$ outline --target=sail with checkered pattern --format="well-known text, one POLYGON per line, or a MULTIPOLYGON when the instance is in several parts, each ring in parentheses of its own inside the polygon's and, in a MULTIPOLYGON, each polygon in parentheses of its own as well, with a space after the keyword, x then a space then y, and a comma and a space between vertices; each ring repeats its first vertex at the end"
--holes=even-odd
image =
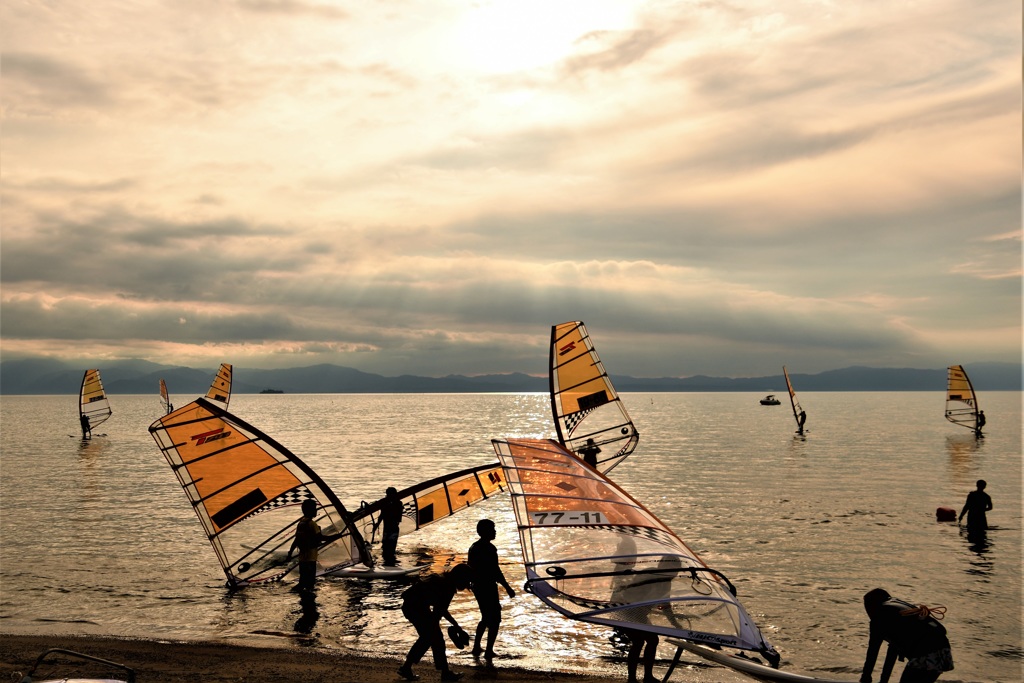
POLYGON ((645 631, 703 644, 774 653, 735 594, 735 588, 724 575, 710 567, 650 511, 604 475, 589 467, 555 441, 536 439, 494 439, 492 443, 506 474, 519 529, 528 589, 550 607, 570 618, 613 627, 645 631))
POLYGON ((584 324, 578 320, 553 326, 551 333, 549 379, 553 414, 559 442, 568 450, 591 464, 602 473, 608 473, 635 449, 639 440, 639 435, 615 389, 596 351, 584 324))
POLYGON ((319 548, 318 573, 328 573, 356 564, 373 565, 364 541, 352 525, 350 516, 337 496, 318 475, 283 445, 205 398, 201 398, 157 420, 148 429, 185 491, 225 572, 230 587, 242 587, 251 583, 279 580, 297 566, 297 556, 287 560, 304 499, 313 499, 318 505, 316 521, 325 536, 341 534, 339 538, 319 548))

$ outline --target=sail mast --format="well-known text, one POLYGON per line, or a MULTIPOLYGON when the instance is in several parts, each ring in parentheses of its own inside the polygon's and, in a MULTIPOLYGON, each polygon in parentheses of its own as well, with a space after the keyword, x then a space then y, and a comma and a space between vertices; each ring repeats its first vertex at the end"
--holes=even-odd
POLYGON ((803 434, 803 423, 800 416, 805 413, 804 412, 797 398, 785 366, 783 366, 784 375, 788 391, 790 397, 792 410, 797 427, 797 434, 803 434))

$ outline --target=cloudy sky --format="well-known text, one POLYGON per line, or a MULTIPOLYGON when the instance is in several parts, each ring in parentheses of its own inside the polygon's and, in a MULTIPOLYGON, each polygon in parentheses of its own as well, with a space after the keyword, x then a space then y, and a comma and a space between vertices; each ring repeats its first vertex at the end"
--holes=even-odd
POLYGON ((819 371, 853 365, 930 367, 1021 358, 1021 8, 1019 0, 687 0, 619 1, 585 0, 149 0, 8 0, 0 5, 2 35, 2 358, 42 355, 65 359, 137 358, 192 366, 291 367, 330 362, 388 375, 546 371, 548 331, 555 322, 584 319, 609 370, 638 376, 745 375, 819 371))

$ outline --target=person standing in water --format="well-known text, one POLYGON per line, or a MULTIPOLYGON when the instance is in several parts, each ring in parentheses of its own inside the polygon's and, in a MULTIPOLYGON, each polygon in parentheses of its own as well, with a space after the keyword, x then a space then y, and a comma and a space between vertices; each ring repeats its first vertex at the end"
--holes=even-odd
POLYGON ((327 535, 322 534, 319 524, 315 520, 317 508, 317 502, 312 499, 305 499, 301 507, 303 515, 296 523, 295 537, 286 557, 286 561, 290 560, 294 552, 298 549, 299 569, 299 579, 295 590, 302 592, 311 592, 315 585, 317 561, 319 548, 329 542, 340 538, 343 534, 327 535))
POLYGON ((496 547, 491 543, 496 537, 495 523, 489 519, 481 519, 477 524, 477 532, 480 538, 468 550, 468 562, 474 573, 473 592, 477 600, 481 615, 481 619, 477 626, 472 654, 477 657, 482 654, 489 663, 495 657, 494 646, 502 618, 500 601, 497 588, 500 583, 510 598, 515 598, 515 591, 506 580, 500 567, 496 547), (487 633, 486 650, 481 648, 481 643, 485 629, 487 633))
POLYGON ((396 551, 400 532, 400 525, 403 512, 403 506, 395 487, 388 487, 379 518, 373 527, 375 531, 378 525, 383 524, 382 545, 382 558, 384 566, 393 567, 397 565, 396 551))
POLYGON ((807 417, 806 413, 802 408, 798 416, 798 433, 802 434, 804 431, 804 427, 807 417))
POLYGON ((969 533, 985 532, 988 528, 986 512, 993 509, 991 497, 985 491, 987 484, 985 480, 978 480, 976 484, 977 488, 968 494, 964 505, 959 515, 958 524, 967 516, 967 527, 969 533))
POLYGON ((985 425, 987 421, 983 411, 979 411, 977 416, 975 432, 976 436, 982 436, 982 429, 985 425))
POLYGON ((80 414, 80 422, 82 433, 82 438, 87 439, 91 438, 91 425, 89 416, 84 414, 80 414))
POLYGON ((597 456, 601 451, 600 447, 597 446, 593 438, 588 438, 586 444, 579 452, 579 454, 587 464, 596 469, 597 465, 597 456))

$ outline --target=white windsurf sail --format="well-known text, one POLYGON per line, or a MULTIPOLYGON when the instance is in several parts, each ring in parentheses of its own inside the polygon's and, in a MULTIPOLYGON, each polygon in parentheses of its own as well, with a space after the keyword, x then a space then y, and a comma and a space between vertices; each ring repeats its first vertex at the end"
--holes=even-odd
POLYGON ((979 414, 977 397, 974 391, 973 386, 964 369, 961 365, 948 366, 945 413, 946 419, 955 424, 977 431, 979 430, 978 419, 979 414))
MULTIPOLYGON (((501 466, 492 463, 455 472, 423 482, 398 492, 398 498, 402 501, 403 514, 399 529, 402 536, 507 490, 504 474, 501 466)), ((383 531, 379 526, 380 513, 384 503, 384 498, 369 504, 365 503, 352 513, 352 521, 364 539, 374 542, 380 539, 383 531)))
POLYGON ((604 475, 594 470, 553 440, 529 439, 492 440, 507 477, 518 525, 529 590, 549 606, 567 617, 606 626, 646 631, 703 644, 758 651, 777 663, 778 657, 736 597, 733 585, 722 573, 710 568, 652 513, 604 475))
POLYGON ((618 396, 582 322, 572 321, 553 326, 551 333, 549 377, 553 415, 559 442, 568 450, 585 459, 588 450, 597 454, 593 461, 600 472, 607 473, 636 449, 639 438, 637 430, 618 396))
POLYGON ((164 379, 160 378, 159 381, 159 388, 161 400, 165 410, 165 414, 168 414, 173 411, 173 405, 170 401, 168 390, 164 379))
POLYGON ((232 364, 222 363, 206 395, 207 399, 220 405, 223 409, 227 410, 230 400, 232 388, 233 376, 233 368, 232 364))
POLYGON ((783 366, 784 375, 791 403, 793 413, 797 426, 797 433, 801 435, 804 431, 804 425, 806 421, 806 414, 797 398, 786 368, 787 367, 783 366))
POLYGON ((342 534, 341 537, 319 548, 318 573, 329 573, 357 564, 373 565, 361 535, 351 525, 350 516, 336 495, 312 469, 275 440, 202 397, 153 423, 148 429, 177 477, 200 520, 231 587, 281 579, 297 565, 297 556, 286 562, 303 500, 312 499, 318 503, 317 522, 325 535, 342 534))
POLYGON ((79 405, 80 419, 88 418, 90 429, 94 429, 109 419, 112 413, 108 398, 101 381, 99 369, 90 369, 85 371, 81 385, 79 405))

